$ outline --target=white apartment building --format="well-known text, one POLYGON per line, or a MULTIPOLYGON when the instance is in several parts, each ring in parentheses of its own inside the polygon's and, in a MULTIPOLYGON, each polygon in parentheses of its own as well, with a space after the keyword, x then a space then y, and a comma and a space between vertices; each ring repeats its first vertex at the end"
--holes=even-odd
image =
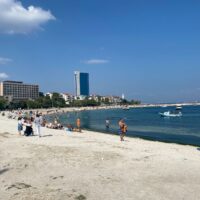
POLYGON ((65 102, 69 104, 71 102, 76 98, 72 95, 67 93, 62 93, 60 94, 65 101, 65 102))

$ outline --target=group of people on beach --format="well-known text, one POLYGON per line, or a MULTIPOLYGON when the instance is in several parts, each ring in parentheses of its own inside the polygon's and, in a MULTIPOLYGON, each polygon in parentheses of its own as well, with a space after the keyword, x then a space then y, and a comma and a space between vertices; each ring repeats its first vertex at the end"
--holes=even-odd
POLYGON ((81 122, 80 118, 77 118, 76 123, 76 127, 75 127, 71 124, 67 124, 66 129, 66 131, 70 131, 71 133, 71 131, 78 132, 82 132, 81 129, 81 122))
MULTIPOLYGON (((18 117, 18 124, 17 128, 19 135, 23 135, 27 136, 34 135, 34 130, 39 137, 41 137, 41 127, 45 127, 47 128, 65 130, 71 132, 81 132, 81 122, 80 118, 77 118, 75 123, 76 125, 75 126, 71 124, 66 124, 66 126, 64 126, 60 123, 58 118, 57 116, 55 117, 53 122, 47 122, 42 114, 42 113, 37 112, 33 113, 31 110, 28 114, 28 115, 22 111, 19 112, 9 112, 7 117, 13 119, 15 119, 17 115, 18 117), (33 123, 35 128, 33 131, 33 123)), ((127 132, 127 128, 128 128, 123 118, 118 121, 118 125, 119 129, 118 132, 120 136, 120 141, 124 141, 124 138, 127 132)), ((107 131, 109 131, 110 127, 110 120, 107 118, 105 121, 105 126, 107 131)), ((1 113, 2 116, 5 116, 5 113, 1 113)))
MULTIPOLYGON (((75 127, 71 124, 67 124, 65 129, 60 123, 59 123, 57 118, 55 118, 54 123, 47 123, 43 118, 41 113, 35 115, 35 119, 34 117, 29 118, 25 118, 19 117, 18 120, 18 129, 19 135, 21 135, 23 130, 23 126, 25 127, 24 134, 26 136, 33 135, 33 129, 32 125, 34 122, 35 126, 36 133, 40 138, 41 136, 41 126, 44 127, 55 129, 64 129, 67 131, 81 132, 81 122, 80 118, 77 118, 75 127)), ((119 129, 120 141, 124 141, 124 138, 126 134, 127 130, 128 127, 123 119, 120 119, 118 123, 119 129)), ((110 127, 110 123, 109 119, 106 119, 105 123, 106 129, 109 129, 110 127)))
POLYGON ((58 117, 55 117, 53 122, 48 123, 44 118, 42 115, 42 113, 38 113, 36 112, 35 114, 31 113, 31 115, 29 112, 29 117, 25 117, 19 113, 18 114, 18 125, 17 127, 19 135, 23 135, 22 134, 26 136, 34 135, 33 127, 33 123, 35 125, 34 128, 35 126, 36 136, 37 134, 40 138, 42 136, 41 133, 41 127, 44 127, 52 129, 57 129, 70 131, 81 132, 81 122, 80 118, 77 118, 75 127, 70 124, 67 124, 65 128, 59 121, 58 117))
MULTIPOLYGON (((126 134, 128 126, 126 124, 124 120, 125 119, 120 119, 118 123, 119 129, 120 141, 124 141, 124 138, 126 134)), ((110 120, 107 118, 105 121, 105 126, 108 131, 110 127, 110 120)))
POLYGON ((19 116, 18 119, 18 131, 19 135, 22 135, 23 130, 24 130, 24 134, 25 136, 29 136, 34 134, 33 127, 33 122, 35 125, 36 134, 40 137, 41 137, 41 126, 45 126, 45 120, 43 118, 41 112, 39 115, 37 112, 35 116, 28 117, 30 118, 19 116), (24 126, 25 127, 25 131, 24 128, 24 126))
POLYGON ((63 129, 63 125, 59 122, 57 115, 54 119, 54 121, 49 123, 46 122, 45 127, 52 129, 63 129))

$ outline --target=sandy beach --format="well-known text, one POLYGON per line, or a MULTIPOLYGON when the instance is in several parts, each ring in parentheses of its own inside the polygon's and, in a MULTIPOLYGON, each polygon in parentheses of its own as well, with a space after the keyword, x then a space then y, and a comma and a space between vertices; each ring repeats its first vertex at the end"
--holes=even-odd
POLYGON ((200 200, 200 149, 196 147, 150 141, 134 138, 125 138, 125 142, 120 142, 118 136, 86 131, 82 133, 68 133, 63 130, 55 130, 42 128, 42 139, 36 136, 26 137, 17 135, 17 121, 0 116, 0 199, 3 200, 61 200, 65 199, 74 200, 147 200, 200 200))

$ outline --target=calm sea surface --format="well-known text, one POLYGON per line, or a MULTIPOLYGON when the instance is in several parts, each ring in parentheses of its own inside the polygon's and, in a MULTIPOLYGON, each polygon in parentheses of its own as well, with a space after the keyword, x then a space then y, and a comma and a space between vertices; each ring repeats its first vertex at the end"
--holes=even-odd
MULTIPOLYGON (((106 134, 118 134, 118 122, 120 118, 123 118, 128 126, 127 136, 134 137, 138 137, 146 139, 186 144, 196 145, 200 146, 200 106, 185 106, 182 110, 183 117, 172 117, 168 118, 160 117, 158 113, 170 110, 175 110, 175 107, 168 107, 164 108, 160 107, 150 108, 135 108, 128 110, 117 109, 109 110, 99 110, 78 112, 61 114, 57 115, 60 121, 63 125, 70 124, 75 125, 76 118, 80 117, 81 121, 82 128, 90 130, 100 131, 106 134), (110 121, 110 128, 108 131, 105 127, 105 121, 107 117, 110 121)), ((50 120, 53 120, 55 116, 49 116, 50 120)))

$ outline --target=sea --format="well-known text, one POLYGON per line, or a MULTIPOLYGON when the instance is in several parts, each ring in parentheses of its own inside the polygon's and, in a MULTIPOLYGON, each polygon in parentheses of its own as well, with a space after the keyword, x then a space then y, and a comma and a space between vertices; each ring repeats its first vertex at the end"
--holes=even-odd
POLYGON ((182 111, 182 117, 162 117, 158 114, 161 112, 170 111, 174 111, 176 107, 156 107, 134 108, 130 108, 130 110, 117 109, 99 110, 93 110, 77 112, 71 112, 60 114, 52 115, 48 116, 48 120, 53 121, 56 116, 60 123, 64 125, 71 124, 75 126, 77 117, 81 119, 81 125, 82 129, 93 130, 93 131, 102 132, 106 134, 119 134, 118 121, 123 118, 128 127, 127 137, 134 137, 141 138, 149 140, 159 141, 173 143, 178 143, 188 145, 200 146, 200 106, 183 106, 182 111), (108 130, 105 125, 105 120, 109 119, 110 123, 110 127, 108 130))

